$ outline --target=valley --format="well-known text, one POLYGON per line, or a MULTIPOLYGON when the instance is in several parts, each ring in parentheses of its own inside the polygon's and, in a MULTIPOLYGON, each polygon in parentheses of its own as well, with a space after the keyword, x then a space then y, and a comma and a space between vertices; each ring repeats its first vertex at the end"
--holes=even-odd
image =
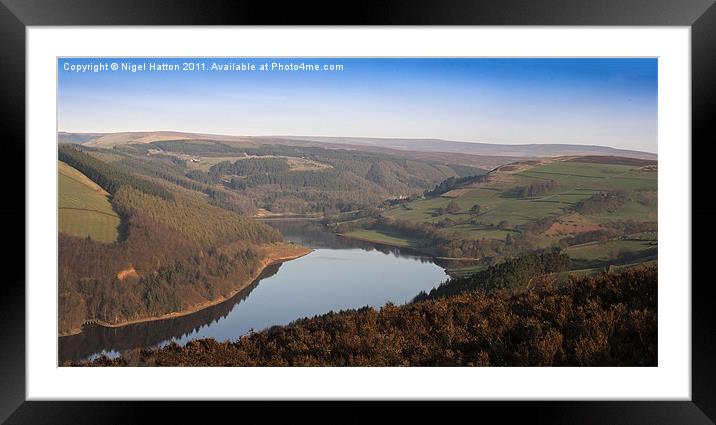
MULTIPOLYGON (((334 311, 399 305, 407 313, 413 304, 465 292, 464 287, 506 295, 537 288, 563 288, 576 278, 595 279, 604 272, 621 273, 655 266, 658 248, 657 167, 653 159, 599 155, 520 158, 407 150, 312 140, 198 135, 163 132, 137 135, 61 135, 59 149, 59 282, 61 362, 138 362, 140 349, 196 346, 191 341, 207 338, 231 340, 279 325, 292 327, 295 320, 334 311), (512 273, 498 279, 505 271, 528 266, 530 278, 512 273)), ((151 357, 139 363, 169 361, 151 357)))

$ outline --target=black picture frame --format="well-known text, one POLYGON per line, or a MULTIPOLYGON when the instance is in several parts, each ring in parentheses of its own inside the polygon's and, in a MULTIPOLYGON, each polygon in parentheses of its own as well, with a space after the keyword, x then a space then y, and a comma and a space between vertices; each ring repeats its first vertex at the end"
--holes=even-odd
MULTIPOLYGON (((633 423, 666 424, 706 424, 716 422, 716 330, 711 283, 708 279, 692 279, 692 397, 690 401, 640 401, 480 402, 462 403, 448 407, 416 403, 385 410, 383 404, 358 405, 354 402, 317 406, 316 402, 287 404, 280 410, 258 403, 239 406, 235 403, 161 402, 133 402, 25 401, 25 269, 19 265, 25 264, 25 186, 20 184, 20 176, 25 176, 25 47, 27 26, 104 25, 328 25, 549 25, 572 26, 687 26, 691 28, 692 60, 692 194, 707 193, 710 152, 706 151, 715 139, 710 131, 716 95, 716 7, 713 0, 614 0, 604 1, 586 0, 419 1, 287 2, 132 0, 0 0, 0 115, 5 121, 2 146, 6 164, 1 167, 4 197, 0 212, 8 225, 3 233, 7 250, 3 257, 6 272, 0 302, 0 423, 62 424, 147 423, 152 414, 163 422, 183 422, 227 413, 235 419, 244 411, 260 412, 276 420, 280 414, 292 422, 307 420, 336 423, 382 420, 407 421, 411 415, 426 420, 433 416, 444 422, 456 420, 466 414, 481 418, 498 417, 500 422, 620 424, 633 423)), ((706 201, 692 203, 692 228, 699 229, 693 241, 708 241, 716 233, 710 223, 716 212, 706 201)), ((692 244, 693 271, 706 269, 711 253, 692 244)), ((663 284, 686 284, 690 282, 667 282, 663 284)))

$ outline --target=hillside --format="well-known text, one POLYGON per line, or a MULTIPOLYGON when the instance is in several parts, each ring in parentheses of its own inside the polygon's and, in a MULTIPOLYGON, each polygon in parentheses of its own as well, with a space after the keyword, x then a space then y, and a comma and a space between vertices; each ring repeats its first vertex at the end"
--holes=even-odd
POLYGON ((419 196, 428 188, 449 177, 483 174, 487 170, 471 165, 469 160, 452 161, 441 157, 422 159, 403 153, 397 155, 342 149, 263 144, 248 146, 215 140, 197 139, 157 141, 116 145, 111 149, 91 147, 89 143, 80 147, 90 155, 114 164, 116 168, 128 174, 160 179, 208 196, 214 205, 254 215, 260 209, 273 213, 296 214, 320 214, 356 210, 375 206, 392 199, 405 199, 419 196))
POLYGON ((572 269, 595 269, 653 261, 657 258, 658 240, 657 164, 653 160, 597 155, 524 160, 498 166, 490 172, 462 163, 354 150, 268 144, 244 145, 205 139, 169 140, 116 145, 111 149, 61 143, 58 154, 66 174, 61 179, 60 290, 60 320, 62 333, 75 331, 88 319, 114 324, 183 311, 228 296, 265 266, 267 247, 282 241, 279 231, 252 220, 246 215, 302 214, 321 217, 335 232, 359 239, 409 248, 459 264, 450 267, 454 275, 472 273, 508 258, 557 247, 569 254, 572 269), (106 213, 100 223, 79 215, 106 213), (71 169, 82 183, 68 178, 71 169))
POLYGON ((336 231, 359 238, 385 242, 386 237, 402 239, 403 244, 437 255, 454 258, 499 258, 553 246, 564 248, 584 267, 641 258, 647 259, 656 255, 658 206, 657 197, 657 168, 655 161, 599 156, 587 156, 524 161, 502 166, 485 175, 476 178, 447 180, 426 193, 425 197, 381 210, 377 218, 337 220, 336 231))
MULTIPOLYGON (((183 347, 173 344, 160 349, 144 350, 137 354, 136 365, 145 366, 603 366, 657 366, 657 268, 653 266, 629 270, 621 273, 573 279, 561 286, 546 284, 537 289, 504 289, 493 291, 477 289, 449 296, 415 302, 400 306, 389 304, 380 309, 368 308, 336 312, 297 321, 287 326, 278 326, 244 336, 235 341, 220 342, 210 339, 192 341, 183 347)), ((130 366, 126 358, 109 359, 102 357, 89 364, 93 366, 130 366)))
POLYGON ((80 144, 86 143, 94 140, 104 135, 104 133, 76 133, 58 132, 57 136, 59 144, 65 143, 80 144))
POLYGON ((201 194, 186 190, 167 181, 140 175, 117 166, 117 162, 105 161, 74 145, 59 145, 60 166, 59 204, 60 208, 59 251, 59 334, 77 333, 87 320, 109 326, 174 314, 227 298, 250 282, 270 262, 305 254, 305 250, 281 245, 282 235, 274 229, 235 212, 212 204, 201 194), (92 219, 91 213, 112 218, 111 224, 92 219))
POLYGON ((59 210, 58 217, 59 231, 68 235, 84 238, 89 237, 96 241, 108 243, 114 242, 118 237, 118 230, 120 223, 119 215, 113 209, 109 199, 109 193, 77 170, 60 161, 58 165, 59 210))
POLYGON ((58 139, 59 143, 81 143, 88 146, 97 147, 111 148, 118 145, 122 145, 132 143, 150 143, 155 141, 174 140, 208 139, 220 141, 226 141, 241 142, 246 138, 239 136, 231 136, 211 134, 204 134, 169 131, 149 131, 147 132, 128 132, 106 133, 80 133, 58 132, 58 139))
MULTIPOLYGON (((523 160, 501 163, 489 172, 449 156, 432 157, 427 153, 347 149, 314 145, 268 144, 269 138, 252 138, 259 143, 197 139, 153 140, 157 137, 175 137, 180 133, 132 133, 134 142, 116 145, 111 149, 82 147, 93 157, 110 162, 128 175, 136 175, 178 186, 220 208, 252 215, 323 215, 333 224, 336 231, 350 237, 417 249, 428 254, 453 259, 476 259, 489 262, 535 250, 557 246, 567 250, 580 267, 591 268, 598 266, 652 260, 657 254, 657 166, 654 160, 607 155, 579 155, 523 160)), ((292 143, 296 140, 269 139, 274 142, 292 143)))
MULTIPOLYGON (((439 139, 411 139, 389 138, 337 137, 283 136, 271 136, 265 138, 289 141, 304 141, 361 146, 369 146, 411 151, 430 152, 445 152, 476 155, 524 158, 536 158, 575 155, 601 155, 618 156, 645 159, 656 159, 656 155, 651 153, 638 151, 620 149, 603 146, 564 144, 506 144, 450 141, 439 139)), ((260 136, 255 140, 262 140, 260 136)))
POLYGON ((508 144, 464 142, 436 139, 367 138, 363 137, 274 136, 237 136, 166 131, 98 133, 75 133, 59 132, 58 137, 60 142, 84 140, 80 142, 89 146, 110 148, 114 146, 132 143, 150 143, 155 141, 200 139, 221 141, 246 146, 261 144, 280 144, 296 146, 344 146, 360 147, 364 150, 372 148, 431 153, 451 153, 489 157, 526 158, 539 158, 572 155, 603 155, 647 159, 655 160, 657 156, 653 153, 620 149, 603 146, 564 144, 508 144))

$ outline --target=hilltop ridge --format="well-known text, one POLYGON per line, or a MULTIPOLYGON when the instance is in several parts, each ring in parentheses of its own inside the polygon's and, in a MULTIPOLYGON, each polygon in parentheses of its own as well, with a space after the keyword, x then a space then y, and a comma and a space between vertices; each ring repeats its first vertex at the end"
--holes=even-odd
POLYGON ((185 140, 211 140, 251 146, 263 144, 283 144, 301 146, 328 146, 339 147, 352 146, 405 151, 439 153, 455 153, 475 155, 521 158, 536 158, 575 155, 596 155, 617 156, 644 159, 656 159, 657 155, 653 153, 602 146, 570 144, 505 144, 455 141, 436 139, 345 137, 299 136, 246 136, 211 134, 170 131, 148 131, 142 132, 86 133, 58 132, 58 142, 82 143, 87 146, 110 148, 114 146, 132 143, 150 143, 158 141, 185 140))

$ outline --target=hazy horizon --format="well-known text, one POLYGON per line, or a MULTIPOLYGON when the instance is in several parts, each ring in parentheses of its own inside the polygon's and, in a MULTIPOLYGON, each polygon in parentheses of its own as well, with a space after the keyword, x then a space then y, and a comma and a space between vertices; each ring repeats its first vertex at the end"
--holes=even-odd
POLYGON ((460 142, 516 145, 547 144, 592 145, 657 153, 657 59, 651 59, 333 59, 322 58, 190 59, 211 64, 283 62, 344 65, 344 71, 209 71, 199 72, 159 71, 73 72, 65 67, 113 61, 135 65, 148 62, 181 64, 186 58, 84 59, 58 59, 58 131, 72 133, 152 132, 166 131, 253 137, 323 137, 401 139, 431 139, 460 142))
POLYGON ((225 137, 268 138, 273 137, 290 139, 288 138, 303 139, 315 138, 328 139, 365 139, 398 140, 430 141, 447 142, 495 145, 525 146, 536 145, 555 145, 595 147, 613 148, 616 149, 657 154, 656 152, 605 145, 568 143, 540 143, 536 142, 530 143, 499 143, 487 141, 475 141, 453 140, 434 138, 416 138, 394 137, 358 136, 347 135, 337 136, 329 136, 310 134, 260 134, 256 135, 240 134, 232 134, 205 132, 196 132, 172 130, 140 130, 108 132, 98 131, 70 131, 59 129, 57 133, 78 134, 108 134, 131 133, 181 133, 225 137))

